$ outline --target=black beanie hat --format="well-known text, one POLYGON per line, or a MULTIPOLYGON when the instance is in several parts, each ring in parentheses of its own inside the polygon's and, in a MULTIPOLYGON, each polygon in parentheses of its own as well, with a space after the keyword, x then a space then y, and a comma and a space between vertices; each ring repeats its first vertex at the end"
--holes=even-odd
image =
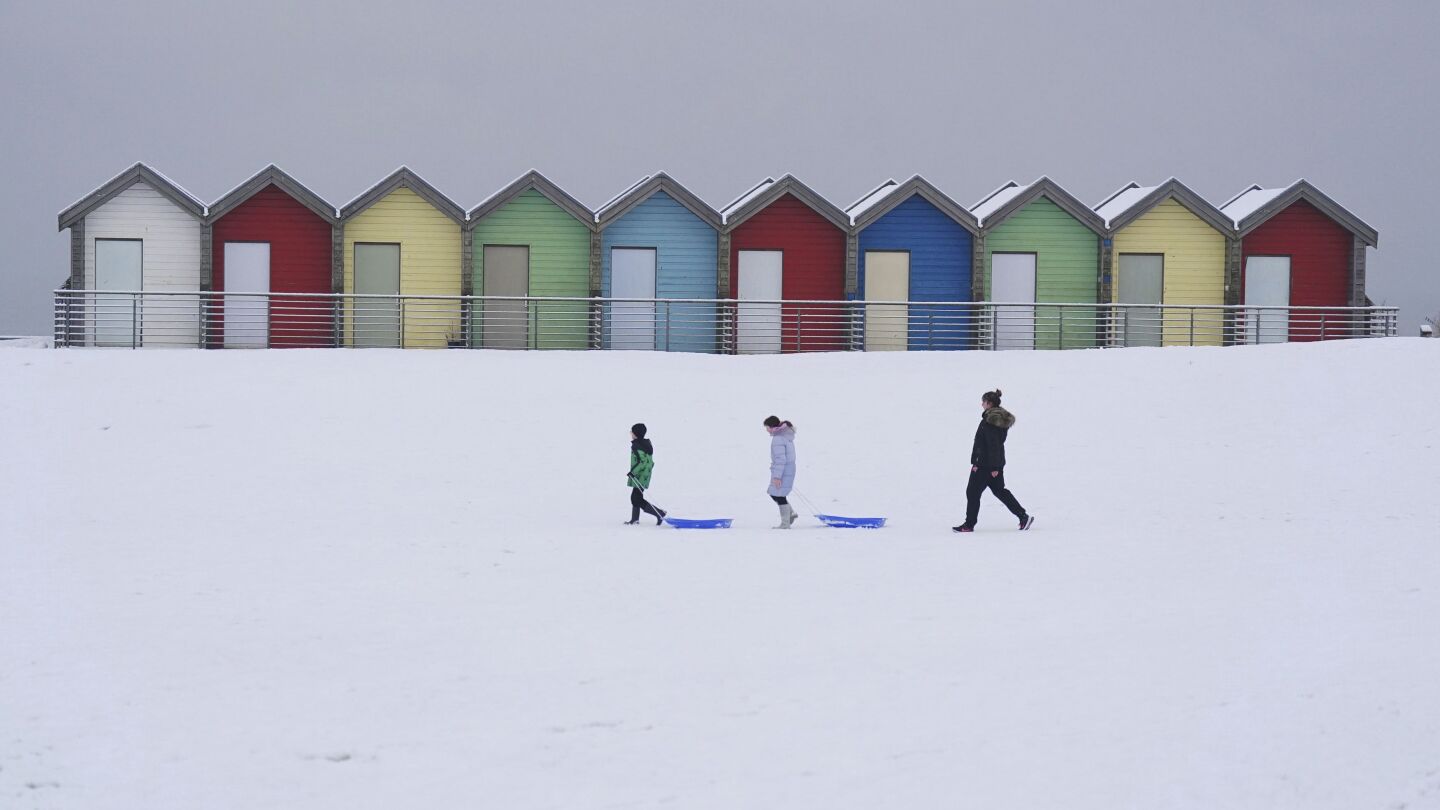
POLYGON ((646 425, 642 423, 635 423, 631 429, 631 433, 638 438, 644 438, 647 431, 646 425))

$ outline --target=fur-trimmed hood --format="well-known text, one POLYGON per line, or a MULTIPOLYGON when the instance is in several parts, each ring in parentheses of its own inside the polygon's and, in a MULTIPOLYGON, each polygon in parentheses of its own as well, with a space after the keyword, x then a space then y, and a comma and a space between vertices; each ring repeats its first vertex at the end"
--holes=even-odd
POLYGON ((1001 429, 1008 429, 1014 425, 1016 421, 1016 417, 1011 413, 1002 407, 998 406, 994 406, 984 411, 982 418, 987 423, 1001 429))

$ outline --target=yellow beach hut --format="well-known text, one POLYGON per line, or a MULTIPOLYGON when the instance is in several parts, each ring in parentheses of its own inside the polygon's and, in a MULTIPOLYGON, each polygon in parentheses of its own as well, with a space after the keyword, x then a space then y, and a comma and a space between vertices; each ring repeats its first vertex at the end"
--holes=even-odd
POLYGON ((363 296, 347 303, 342 316, 345 345, 364 347, 443 347, 464 344, 462 309, 458 300, 427 300, 417 296, 461 296, 464 292, 463 209, 405 166, 399 169, 340 209, 343 254, 341 290, 363 296))
POLYGON ((1218 209, 1173 177, 1157 186, 1125 185, 1094 208, 1104 221, 1108 236, 1102 271, 1102 302, 1127 305, 1116 308, 1110 336, 1111 345, 1134 346, 1189 345, 1222 345, 1226 318, 1223 309, 1183 307, 1187 305, 1219 306, 1227 303, 1230 246, 1236 241, 1233 223, 1218 209), (1160 305, 1179 307, 1161 311, 1160 305))

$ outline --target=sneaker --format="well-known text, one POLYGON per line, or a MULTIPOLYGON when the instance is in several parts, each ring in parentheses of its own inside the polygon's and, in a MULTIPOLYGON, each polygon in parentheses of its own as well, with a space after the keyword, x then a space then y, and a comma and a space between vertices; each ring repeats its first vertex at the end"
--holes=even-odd
POLYGON ((657 513, 656 518, 656 525, 658 526, 663 525, 664 519, 668 513, 664 510, 658 507, 654 507, 657 513))
POLYGON ((1021 519, 1019 523, 1019 530, 1029 530, 1035 521, 1034 516, 1027 515, 1027 516, 1021 519))
POLYGON ((952 531, 959 533, 972 533, 974 530, 974 526, 963 524, 959 526, 952 527, 952 531))

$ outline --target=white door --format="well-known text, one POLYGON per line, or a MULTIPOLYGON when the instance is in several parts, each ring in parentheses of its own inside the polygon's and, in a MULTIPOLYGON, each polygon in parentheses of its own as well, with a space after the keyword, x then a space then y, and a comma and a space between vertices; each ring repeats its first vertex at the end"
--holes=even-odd
MULTIPOLYGON (((1245 303, 1247 307, 1265 306, 1288 307, 1290 303, 1290 257, 1252 256, 1247 259, 1245 269, 1245 303)), ((1288 310, 1262 310, 1246 309, 1245 313, 1243 338, 1245 343, 1279 343, 1288 341, 1289 319, 1288 310)))
MULTIPOLYGON (((865 251, 865 284, 864 297, 866 301, 909 301, 910 253, 903 251, 865 251)), ((908 336, 908 305, 867 304, 865 311, 865 347, 866 351, 906 351, 908 336)))
MULTIPOLYGON (((136 239, 96 239, 95 244, 95 289, 103 291, 140 291, 143 284, 143 241, 136 239)), ((140 346, 139 323, 140 296, 95 295, 95 344, 99 346, 140 346)))
POLYGON ((1123 304, 1144 305, 1124 307, 1122 322, 1124 326, 1124 346, 1162 346, 1163 326, 1161 305, 1163 296, 1163 254, 1121 254, 1119 258, 1118 302, 1123 304))
POLYGON ((738 305, 737 346, 739 353, 778 353, 782 347, 781 309, 783 270, 783 253, 779 251, 743 251, 738 251, 738 297, 742 303, 738 305), (743 303, 746 301, 772 301, 778 303, 743 303))
POLYGON ((224 347, 229 348, 262 348, 268 346, 269 324, 268 294, 270 290, 270 247, 269 243, 226 242, 224 246, 224 286, 227 293, 259 293, 268 295, 226 295, 224 307, 224 347))
MULTIPOLYGON (((652 299, 656 297, 656 276, 657 250, 652 248, 613 248, 611 256, 611 294, 613 298, 652 299)), ((611 349, 652 350, 656 348, 656 305, 652 302, 626 302, 611 304, 611 349)))
POLYGON ((1036 253, 994 253, 992 259, 991 300, 997 303, 994 309, 994 344, 996 349, 1033 349, 1035 345, 1035 308, 1033 304, 1036 297, 1036 253))

